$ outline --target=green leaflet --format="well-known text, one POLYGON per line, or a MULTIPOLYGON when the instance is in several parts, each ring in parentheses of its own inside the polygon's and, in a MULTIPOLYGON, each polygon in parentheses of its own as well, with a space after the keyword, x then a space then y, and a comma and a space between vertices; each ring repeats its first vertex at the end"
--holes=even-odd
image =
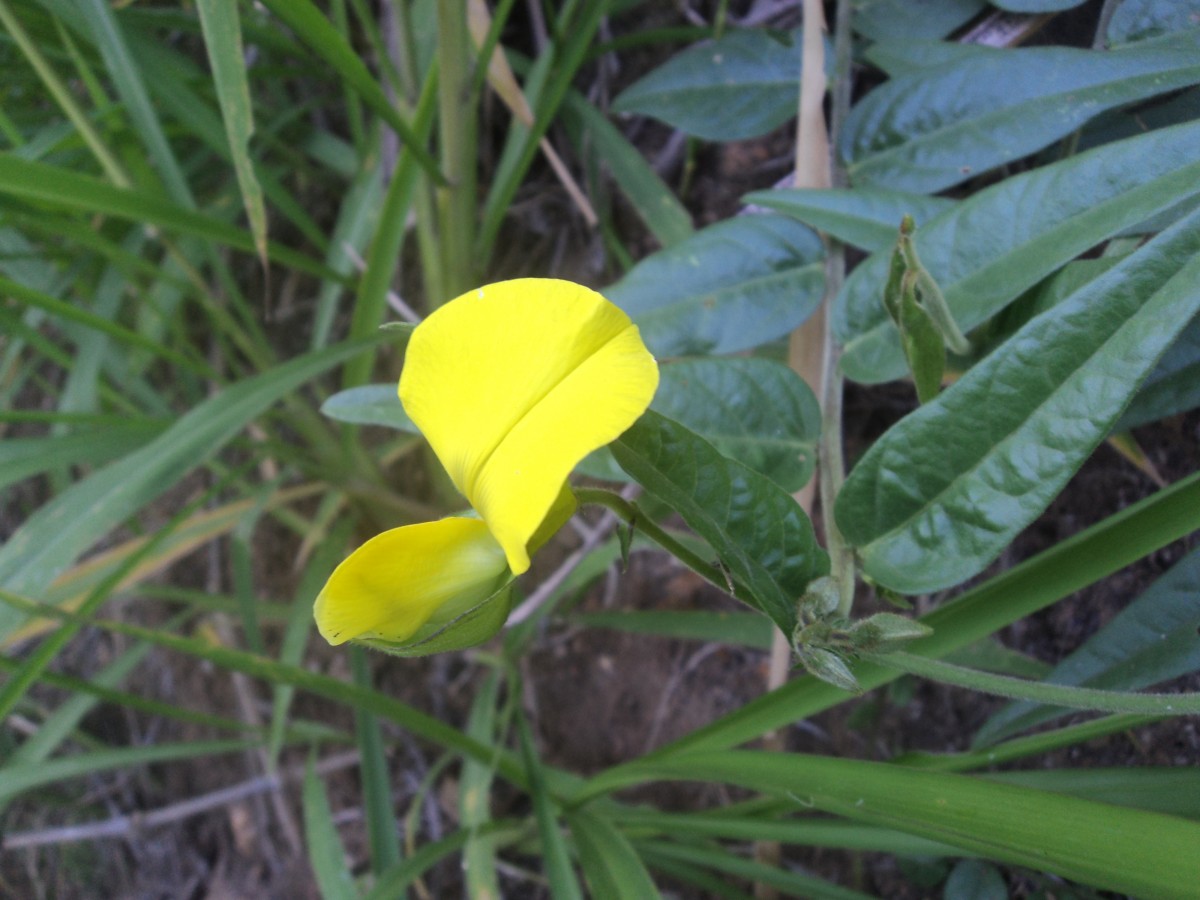
POLYGON ((879 440, 850 473, 834 509, 842 534, 857 547, 866 572, 887 587, 912 594, 954 586, 982 570, 1044 509, 1110 429, 1140 383, 1200 305, 1200 214, 1193 214, 1028 324, 939 397, 902 420, 879 440))
POLYGON ((1110 21, 1106 37, 1110 44, 1123 44, 1177 31, 1200 24, 1200 0, 1122 0, 1110 21))
POLYGON ((644 259, 619 281, 602 291, 607 298, 625 310, 637 324, 648 347, 658 357, 735 353, 784 336, 808 318, 820 302, 824 278, 823 246, 814 232, 788 217, 773 215, 744 215, 709 226, 677 244, 644 259))
POLYGON ((744 202, 768 207, 798 220, 811 227, 852 245, 871 252, 888 249, 895 245, 899 225, 905 215, 911 215, 919 229, 928 221, 954 207, 955 201, 945 198, 874 187, 867 188, 815 190, 811 189, 782 189, 752 192, 743 198, 744 202))
POLYGON ((761 30, 734 31, 717 40, 689 47, 620 93, 613 105, 613 112, 647 114, 697 137, 718 141, 739 140, 765 134, 796 115, 802 54, 799 30, 786 43, 761 30))
POLYGON ((985 0, 918 0, 854 0, 853 28, 864 36, 874 40, 896 39, 901 40, 917 40, 943 37, 971 19, 985 7, 985 0))
POLYGON ((788 635, 796 623, 796 603, 813 579, 829 573, 829 558, 816 543, 811 522, 791 496, 773 482, 744 465, 720 454, 713 446, 677 423, 650 410, 610 447, 619 464, 648 491, 679 512, 691 528, 707 541, 735 581, 750 594, 737 597, 768 615, 788 635))
MULTIPOLYGON (((964 331, 978 326, 1046 276, 1100 242, 1200 194, 1200 123, 1193 122, 1121 141, 1005 181, 966 200, 922 227, 916 240, 921 259, 941 288, 956 321, 964 331)), ((888 269, 888 253, 877 253, 857 268, 846 283, 834 306, 834 326, 844 345, 842 369, 853 380, 872 383, 901 378, 906 370, 897 335, 880 300, 888 269)))
MULTIPOLYGON (((808 385, 788 366, 766 359, 738 357, 685 359, 662 365, 659 387, 650 408, 688 428, 714 445, 718 451, 769 477, 790 492, 800 489, 812 476, 821 424, 819 406, 808 385)), ((604 447, 583 462, 580 470, 595 477, 622 480, 624 476, 604 447)))
POLYGON ((841 147, 852 183, 919 192, 937 192, 1006 163, 1014 162, 1065 136, 1100 112, 1200 82, 1200 34, 1191 32, 1109 53, 1061 47, 995 50, 982 48, 951 62, 892 79, 855 105, 842 136, 841 147))
POLYGON ((1195 408, 1200 405, 1200 314, 1191 321, 1164 355, 1114 429, 1122 431, 1195 408))
POLYGON ((395 383, 357 386, 340 391, 328 398, 321 406, 321 413, 337 421, 361 425, 378 425, 418 435, 419 431, 406 413, 399 399, 395 383))

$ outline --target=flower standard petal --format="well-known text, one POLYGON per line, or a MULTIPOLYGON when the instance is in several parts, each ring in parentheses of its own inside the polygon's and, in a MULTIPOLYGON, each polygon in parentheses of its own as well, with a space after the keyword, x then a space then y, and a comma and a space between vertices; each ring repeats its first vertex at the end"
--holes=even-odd
POLYGON ((506 553, 512 571, 518 575, 529 567, 528 544, 555 502, 571 469, 588 453, 618 437, 648 406, 658 382, 657 366, 627 315, 599 294, 574 283, 551 279, 520 279, 490 285, 460 296, 429 316, 412 334, 398 391, 405 408, 430 443, 455 484, 484 519, 506 553))
POLYGON ((333 646, 358 638, 371 638, 395 642, 404 641, 429 621, 447 620, 487 598, 500 586, 508 568, 503 550, 480 519, 450 518, 388 530, 364 543, 335 569, 315 602, 314 613, 319 632, 333 646))

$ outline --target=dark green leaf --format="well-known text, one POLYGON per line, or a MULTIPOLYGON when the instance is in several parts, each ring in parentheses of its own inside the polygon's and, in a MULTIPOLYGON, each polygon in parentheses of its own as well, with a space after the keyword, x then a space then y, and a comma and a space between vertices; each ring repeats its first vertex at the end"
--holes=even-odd
POLYGON ((632 316, 649 348, 658 357, 735 353, 784 336, 810 316, 820 302, 824 277, 823 249, 819 239, 810 229, 783 215, 742 215, 705 228, 688 239, 644 259, 623 278, 602 293, 632 316))
POLYGON ((871 46, 865 53, 866 59, 892 77, 907 75, 919 70, 931 68, 975 56, 979 45, 935 40, 902 40, 887 38, 871 46))
POLYGON ((813 579, 829 573, 828 557, 815 541, 811 523, 792 497, 775 483, 747 467, 720 454, 712 445, 673 421, 649 411, 611 446, 618 463, 642 486, 679 512, 690 527, 708 542, 730 573, 751 594, 737 598, 760 609, 789 635, 796 620, 796 603, 813 579))
POLYGON ((855 30, 866 37, 876 40, 900 39, 911 40, 942 38, 970 20, 986 6, 985 0, 855 0, 853 24, 855 30))
MULTIPOLYGON (((929 222, 916 237, 922 261, 940 286, 957 322, 965 332, 986 320, 1043 278, 1099 242, 1200 194, 1200 122, 1163 129, 1113 144, 1003 182, 972 197, 929 222)), ((852 273, 834 306, 835 328, 846 349, 841 364, 848 377, 867 382, 887 381, 904 375, 904 362, 894 326, 889 322, 880 299, 888 271, 889 253, 876 253, 852 273)))
POLYGON ((991 0, 998 7, 1012 12, 1027 13, 1039 13, 1060 11, 1082 5, 1087 0, 991 0))
POLYGON ((1186 327, 1160 361, 1115 427, 1115 431, 1122 431, 1193 409, 1200 405, 1200 316, 1196 316, 1186 327))
POLYGON ((927 221, 953 208, 956 201, 945 198, 879 188, 823 189, 783 189, 754 192, 743 197, 744 202, 768 207, 798 220, 841 241, 871 252, 891 248, 896 242, 899 225, 905 215, 911 216, 919 228, 927 221))
POLYGON ((796 116, 801 64, 801 43, 798 31, 786 43, 761 30, 730 32, 717 41, 696 45, 683 51, 623 91, 613 103, 613 112, 643 114, 657 118, 691 135, 715 141, 739 140, 764 134, 796 116))
POLYGON ((848 175, 855 185, 883 185, 895 189, 933 193, 1030 154, 1067 135, 1100 112, 1200 82, 1200 36, 1178 35, 1109 53, 1060 47, 997 50, 984 48, 952 62, 892 79, 853 107, 839 146, 848 163, 848 175))
MULTIPOLYGON (((650 408, 704 437, 721 452, 772 478, 788 491, 798 490, 812 475, 820 429, 820 408, 808 385, 789 367, 766 359, 738 357, 680 360, 660 367, 660 384, 650 408)), ((612 480, 624 480, 624 475, 605 448, 586 459, 579 469, 587 475, 612 480)))
POLYGON ((1200 25, 1200 0, 1122 0, 1110 21, 1106 36, 1109 44, 1121 44, 1173 33, 1200 25))
MULTIPOLYGON (((1046 682, 1112 690, 1136 690, 1200 669, 1200 641, 1196 638, 1200 624, 1200 608, 1197 604, 1197 586, 1200 582, 1200 548, 1189 554, 1082 646, 1056 666, 1045 678, 1046 682)), ((974 744, 979 747, 993 744, 1011 735, 1065 715, 1068 711, 1027 703, 1012 703, 991 717, 975 736, 974 744)))
POLYGON ((882 437, 850 473, 836 504, 837 522, 844 536, 857 547, 867 573, 884 585, 911 594, 955 585, 983 569, 1041 512, 1111 428, 1135 390, 1176 335, 1200 307, 1200 214, 1195 214, 1134 253, 1052 309, 1034 319, 933 402, 906 417, 882 437))

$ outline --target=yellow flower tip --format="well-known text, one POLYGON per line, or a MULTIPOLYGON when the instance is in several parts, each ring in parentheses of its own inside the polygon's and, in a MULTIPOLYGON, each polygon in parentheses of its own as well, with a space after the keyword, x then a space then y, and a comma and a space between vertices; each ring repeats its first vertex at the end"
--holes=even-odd
POLYGON ((658 385, 658 366, 627 315, 596 292, 571 282, 553 279, 519 279, 489 285, 469 292, 442 306, 415 329, 409 343, 398 393, 406 410, 428 440, 453 481, 487 523, 516 575, 529 568, 529 544, 550 512, 571 470, 589 453, 617 438, 646 410, 658 385))
POLYGON ((333 646, 359 638, 372 638, 402 643, 426 624, 447 621, 478 604, 500 588, 507 569, 505 554, 482 521, 468 518, 449 518, 390 530, 365 542, 335 569, 313 605, 318 632, 333 646))

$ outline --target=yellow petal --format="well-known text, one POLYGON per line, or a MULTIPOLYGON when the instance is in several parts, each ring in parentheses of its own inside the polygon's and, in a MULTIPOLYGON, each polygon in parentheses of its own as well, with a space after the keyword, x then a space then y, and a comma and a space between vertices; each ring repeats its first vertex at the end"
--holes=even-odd
POLYGON ((411 636, 428 621, 447 621, 491 595, 501 584, 507 570, 504 552, 481 520, 467 518, 450 518, 388 530, 363 544, 335 569, 315 602, 314 613, 319 632, 333 646, 360 637, 399 642, 411 636))
POLYGON ((596 292, 574 283, 550 279, 518 279, 476 289, 441 307, 416 328, 410 340, 398 392, 405 408, 430 443, 452 480, 487 523, 504 550, 512 571, 519 575, 529 567, 528 545, 557 499, 570 471, 589 452, 615 439, 645 411, 658 384, 657 366, 627 315, 596 292))

